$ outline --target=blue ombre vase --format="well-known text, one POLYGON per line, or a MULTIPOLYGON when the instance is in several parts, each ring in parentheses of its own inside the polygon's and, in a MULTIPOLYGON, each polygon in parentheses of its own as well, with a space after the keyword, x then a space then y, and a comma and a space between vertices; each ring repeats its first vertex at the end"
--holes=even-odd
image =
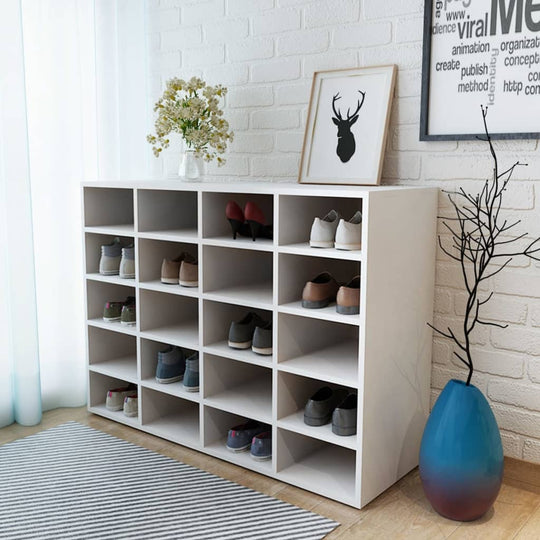
POLYGON ((426 496, 436 511, 445 517, 460 521, 471 521, 479 518, 491 508, 499 492, 503 474, 503 453, 500 433, 493 413, 485 397, 478 388, 458 380, 449 380, 436 402, 426 425, 421 443, 419 464, 420 474, 426 496))

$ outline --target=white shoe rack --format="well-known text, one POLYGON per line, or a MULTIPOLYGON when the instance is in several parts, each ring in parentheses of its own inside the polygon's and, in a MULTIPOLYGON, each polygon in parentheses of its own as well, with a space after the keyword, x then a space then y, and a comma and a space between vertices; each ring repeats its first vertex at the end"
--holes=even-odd
POLYGON ((432 320, 436 239, 437 190, 433 188, 387 187, 326 187, 289 184, 149 181, 83 184, 89 411, 358 508, 362 507, 417 465, 419 444, 428 413, 432 335, 426 323, 432 320), (347 438, 333 435, 330 424, 319 428, 303 424, 303 409, 308 398, 322 385, 345 387, 358 393, 358 434, 347 438), (343 283, 359 273, 362 277, 360 315, 339 315, 333 305, 323 309, 303 309, 300 302, 304 283, 326 269, 343 283), (359 208, 363 214, 362 251, 309 248, 309 235, 314 216, 323 216, 334 208, 348 220, 359 208), (186 392, 181 383, 160 384, 155 381, 157 352, 169 344, 200 353, 200 392, 186 392), (233 350, 226 345, 229 325, 251 309, 273 322, 273 356, 259 356, 249 350, 233 350), (273 435, 273 458, 259 463, 247 453, 233 454, 224 447, 228 429, 250 418, 270 424, 273 435), (224 208, 230 199, 242 206, 250 199, 261 207, 274 228, 274 240, 233 238, 224 208), (117 236, 135 244, 136 279, 99 275, 100 246, 117 236), (163 257, 173 258, 183 250, 199 257, 199 288, 187 288, 160 283, 160 270, 163 257), (139 388, 139 416, 133 419, 105 409, 106 390, 131 383, 139 388), (124 299, 131 294, 137 298, 137 325, 132 327, 102 321, 104 302, 124 299))

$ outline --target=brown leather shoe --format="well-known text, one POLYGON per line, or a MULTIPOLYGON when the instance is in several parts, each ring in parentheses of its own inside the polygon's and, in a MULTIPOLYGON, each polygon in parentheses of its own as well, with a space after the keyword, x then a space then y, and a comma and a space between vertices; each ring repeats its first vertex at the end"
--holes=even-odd
POLYGON ((336 299, 336 295, 339 288, 338 282, 333 278, 329 272, 323 272, 310 281, 305 284, 302 294, 302 307, 312 309, 323 308, 336 299))
POLYGON ((345 285, 340 287, 337 294, 337 300, 336 311, 341 314, 345 314, 350 315, 359 313, 360 293, 360 276, 356 276, 345 285))
POLYGON ((179 285, 186 287, 198 287, 198 261, 192 256, 186 253, 186 256, 182 262, 180 267, 179 276, 179 285))

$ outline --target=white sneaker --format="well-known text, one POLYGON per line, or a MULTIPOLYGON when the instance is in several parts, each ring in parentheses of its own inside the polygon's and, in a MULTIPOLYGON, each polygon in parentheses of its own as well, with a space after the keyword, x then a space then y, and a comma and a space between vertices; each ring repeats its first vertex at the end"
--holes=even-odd
POLYGON ((336 231, 340 218, 339 212, 332 210, 323 218, 316 217, 312 225, 310 239, 310 246, 317 248, 330 248, 334 247, 334 242, 336 231))
POLYGON ((360 211, 357 211, 347 223, 344 219, 340 219, 335 236, 335 248, 341 250, 361 250, 362 219, 362 215, 360 211))

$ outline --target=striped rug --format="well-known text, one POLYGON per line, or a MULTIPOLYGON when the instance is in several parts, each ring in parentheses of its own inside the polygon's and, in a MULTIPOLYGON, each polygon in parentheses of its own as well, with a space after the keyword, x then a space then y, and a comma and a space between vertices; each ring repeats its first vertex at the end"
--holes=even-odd
POLYGON ((5 539, 144 539, 249 540, 321 539, 340 524, 333 521, 206 472, 75 422, 70 422, 28 437, 0 446, 0 538, 5 539))

